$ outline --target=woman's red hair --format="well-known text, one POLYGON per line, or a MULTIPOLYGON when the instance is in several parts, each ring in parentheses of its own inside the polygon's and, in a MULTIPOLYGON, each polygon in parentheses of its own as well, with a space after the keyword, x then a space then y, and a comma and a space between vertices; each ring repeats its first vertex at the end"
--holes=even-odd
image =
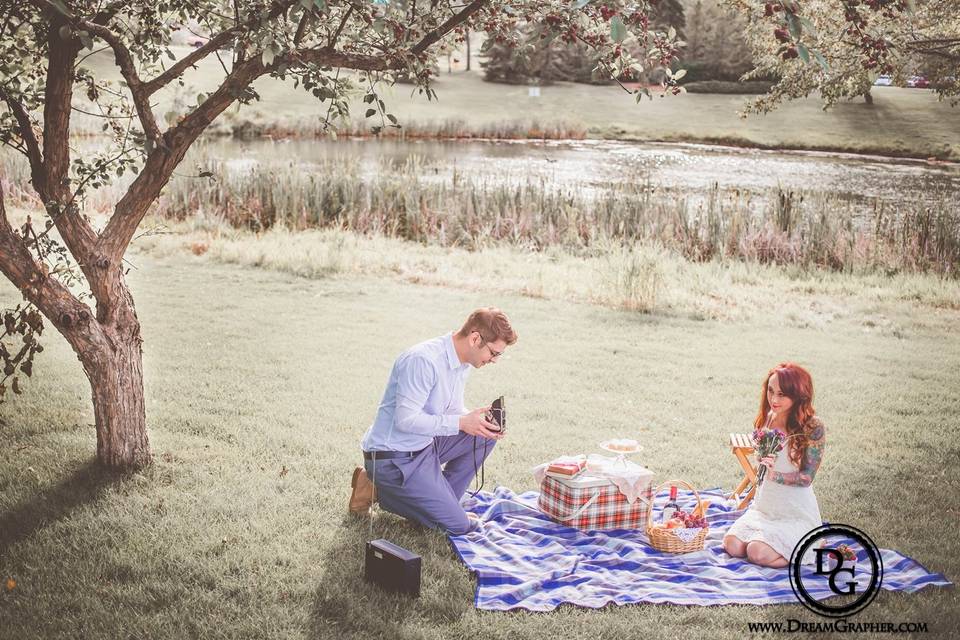
POLYGON ((763 381, 761 392, 760 408, 755 421, 755 427, 762 428, 766 423, 770 408, 767 393, 767 388, 770 377, 776 374, 781 392, 793 401, 786 423, 788 436, 795 436, 788 440, 789 459, 797 466, 801 466, 808 446, 810 431, 814 428, 813 419, 815 412, 812 402, 814 393, 812 379, 809 373, 797 364, 788 362, 779 364, 768 372, 763 381))

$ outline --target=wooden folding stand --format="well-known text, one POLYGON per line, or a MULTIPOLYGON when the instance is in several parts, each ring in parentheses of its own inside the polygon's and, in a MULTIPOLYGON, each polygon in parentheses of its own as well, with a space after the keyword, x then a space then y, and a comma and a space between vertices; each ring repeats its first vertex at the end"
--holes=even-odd
POLYGON ((754 496, 757 486, 757 471, 751 462, 750 457, 754 451, 753 441, 750 434, 742 434, 730 433, 730 442, 732 451, 742 466, 745 475, 730 497, 740 496, 743 491, 749 487, 749 491, 742 498, 737 508, 742 509, 748 505, 754 496))

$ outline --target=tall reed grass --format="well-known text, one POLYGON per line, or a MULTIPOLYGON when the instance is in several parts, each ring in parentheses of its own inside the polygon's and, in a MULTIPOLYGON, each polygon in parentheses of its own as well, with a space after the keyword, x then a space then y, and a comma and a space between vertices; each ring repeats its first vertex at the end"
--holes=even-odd
MULTIPOLYGON (((492 120, 488 122, 468 122, 463 119, 455 119, 405 121, 400 128, 388 126, 381 129, 380 137, 400 139, 485 139, 508 140, 557 140, 584 139, 588 133, 584 126, 560 121, 543 122, 532 119, 492 120)), ((354 119, 329 128, 325 127, 323 119, 318 117, 307 118, 253 119, 228 114, 224 121, 216 126, 214 133, 245 139, 265 137, 282 138, 315 138, 326 137, 334 132, 337 136, 358 137, 372 137, 371 126, 380 122, 354 119)))
MULTIPOLYGON (((661 188, 641 178, 600 185, 555 183, 538 176, 469 175, 413 157, 400 164, 382 160, 372 171, 355 159, 328 159, 312 164, 273 160, 239 165, 207 157, 201 149, 198 163, 213 172, 213 178, 175 177, 167 187, 156 209, 160 215, 181 220, 198 214, 222 219, 232 226, 260 231, 279 225, 289 229, 336 228, 432 244, 477 250, 505 243, 537 251, 554 246, 577 255, 619 242, 628 247, 639 241, 655 244, 693 261, 735 260, 863 273, 930 272, 956 277, 960 268, 960 209, 955 196, 944 194, 931 204, 895 205, 875 199, 868 212, 835 193, 774 189, 766 194, 753 194, 715 184, 704 195, 661 188)), ((28 207, 41 206, 29 185, 28 167, 10 154, 4 155, 0 175, 8 201, 28 207)), ((88 197, 84 204, 89 210, 110 211, 130 175, 88 197)))
POLYGON ((902 270, 956 275, 960 262, 960 212, 947 197, 933 205, 898 207, 876 200, 868 214, 840 196, 824 192, 776 189, 762 197, 715 185, 701 196, 656 187, 640 179, 596 187, 583 184, 563 186, 534 177, 471 176, 439 170, 414 157, 399 165, 382 162, 371 175, 354 160, 328 160, 309 166, 280 162, 253 165, 240 171, 211 159, 215 179, 172 181, 160 204, 160 214, 182 220, 199 212, 221 216, 232 225, 260 231, 278 224, 290 229, 339 228, 426 243, 478 249, 502 243, 538 250, 554 245, 575 253, 591 250, 601 241, 651 241, 692 261, 741 260, 852 272, 896 272, 902 270))

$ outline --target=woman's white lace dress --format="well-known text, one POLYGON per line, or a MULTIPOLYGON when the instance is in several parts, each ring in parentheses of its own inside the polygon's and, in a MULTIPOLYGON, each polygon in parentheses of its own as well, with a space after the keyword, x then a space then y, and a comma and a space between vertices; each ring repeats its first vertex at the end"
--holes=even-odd
MULTIPOLYGON (((805 487, 785 485, 772 481, 773 472, 768 471, 749 508, 730 528, 726 535, 732 535, 746 543, 753 541, 764 542, 789 561, 795 547, 806 533, 822 524, 819 507, 812 486, 805 487)), ((799 468, 790 461, 788 447, 778 454, 772 469, 785 474, 798 472, 799 468)))

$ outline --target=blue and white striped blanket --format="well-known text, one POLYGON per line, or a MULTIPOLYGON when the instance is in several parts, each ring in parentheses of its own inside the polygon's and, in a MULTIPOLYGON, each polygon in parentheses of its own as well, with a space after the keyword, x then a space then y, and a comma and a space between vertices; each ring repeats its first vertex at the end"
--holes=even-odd
MULTIPOLYGON (((660 603, 695 605, 797 603, 786 569, 763 568, 731 557, 722 549, 722 535, 741 513, 726 505, 719 489, 700 492, 703 498, 711 501, 706 515, 711 527, 704 550, 680 555, 662 553, 648 546, 643 532, 634 531, 585 532, 555 523, 537 509, 537 492, 518 494, 499 486, 494 493, 483 492, 465 502, 465 508, 484 519, 483 531, 449 537, 457 553, 479 580, 474 601, 478 609, 549 611, 564 603, 597 609, 609 604, 660 603)), ((943 575, 931 573, 915 561, 895 551, 881 550, 883 566, 882 589, 915 592, 928 585, 946 586, 951 584, 943 575)), ((680 492, 680 506, 688 510, 696 503, 691 492, 680 492)), ((811 592, 819 600, 833 595, 824 587, 823 592, 811 592)))

